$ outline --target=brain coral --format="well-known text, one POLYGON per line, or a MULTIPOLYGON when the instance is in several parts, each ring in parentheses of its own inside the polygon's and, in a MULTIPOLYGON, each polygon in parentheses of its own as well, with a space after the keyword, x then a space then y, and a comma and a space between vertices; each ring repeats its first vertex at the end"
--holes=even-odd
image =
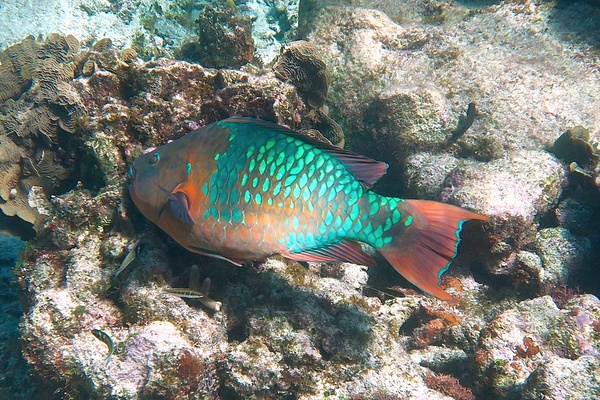
POLYGON ((30 85, 37 62, 37 54, 39 45, 32 36, 28 36, 25 40, 6 49, 0 55, 0 101, 4 101, 8 99, 17 97, 30 85))
POLYGON ((293 84, 311 106, 316 107, 321 107, 325 102, 329 84, 329 78, 325 64, 315 46, 307 41, 300 40, 292 43, 284 49, 274 65, 273 69, 277 77, 282 80, 293 84))
POLYGON ((75 37, 52 34, 42 41, 30 37, 0 53, 0 180, 2 184, 0 208, 5 215, 17 217, 39 229, 44 218, 36 208, 30 205, 36 202, 34 198, 46 198, 58 192, 71 178, 72 167, 75 154, 60 136, 75 133, 77 120, 83 115, 83 105, 79 97, 70 84, 78 71, 81 60, 78 41, 75 37))

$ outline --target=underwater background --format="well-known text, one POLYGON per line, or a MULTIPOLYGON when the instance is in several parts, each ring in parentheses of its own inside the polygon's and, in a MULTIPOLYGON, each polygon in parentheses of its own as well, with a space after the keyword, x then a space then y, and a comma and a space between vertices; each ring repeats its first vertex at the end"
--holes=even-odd
POLYGON ((561 1, 345 0, 331 1, 3 0, 0 4, 0 340, 0 398, 7 399, 545 399, 600 399, 600 14, 599 0, 561 1), (441 286, 458 300, 447 303, 425 295, 397 274, 382 257, 372 254, 379 265, 368 267, 346 263, 300 263, 276 257, 242 268, 187 252, 138 212, 127 191, 127 169, 143 151, 230 116, 248 116, 279 123, 389 164, 389 170, 373 190, 389 196, 435 200, 460 206, 490 217, 490 222, 465 223, 460 250, 441 286), (174 289, 204 290, 202 299, 184 299, 174 289))

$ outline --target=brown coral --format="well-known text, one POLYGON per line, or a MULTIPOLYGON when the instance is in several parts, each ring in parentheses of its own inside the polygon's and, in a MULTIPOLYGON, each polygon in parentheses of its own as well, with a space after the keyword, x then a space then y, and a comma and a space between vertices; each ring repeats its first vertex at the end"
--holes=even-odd
POLYGON ((74 74, 74 69, 72 64, 68 63, 60 63, 54 58, 48 58, 40 62, 42 63, 35 72, 34 76, 39 85, 43 98, 52 101, 59 91, 58 84, 61 82, 73 80, 74 74))
POLYGON ((312 129, 317 131, 333 145, 343 148, 345 143, 345 137, 342 128, 334 121, 321 109, 311 109, 302 121, 301 130, 302 132, 306 133, 312 129))
POLYGON ((79 41, 71 35, 50 34, 43 42, 30 37, 0 53, 0 124, 0 179, 3 183, 0 208, 5 215, 14 216, 33 224, 36 229, 40 228, 43 218, 38 211, 38 206, 52 194, 57 192, 70 177, 72 170, 70 166, 72 156, 62 149, 60 157, 57 148, 61 132, 75 133, 77 121, 83 114, 83 106, 79 97, 70 84, 75 75, 77 64, 81 59, 78 55, 79 41))
POLYGON ((55 141, 58 125, 57 118, 47 105, 40 105, 40 106, 32 108, 24 112, 21 118, 16 132, 19 137, 27 137, 31 136, 40 138, 43 143, 50 145, 55 141))
POLYGON ((87 77, 92 76, 96 69, 96 65, 94 61, 88 59, 83 63, 81 73, 82 76, 87 77))
POLYGON ((329 84, 329 78, 325 64, 315 46, 307 41, 300 40, 292 43, 284 49, 282 53, 278 58, 273 68, 275 73, 278 78, 294 85, 297 89, 306 99, 309 104, 314 107, 321 107, 325 102, 329 84))
POLYGON ((20 173, 20 168, 19 164, 22 152, 20 148, 11 140, 5 136, 0 136, 0 197, 6 202, 10 200, 15 195, 13 190, 17 186, 20 173))
POLYGON ((120 57, 123 62, 127 63, 131 62, 137 58, 137 53, 134 49, 128 48, 124 49, 120 52, 120 57))
POLYGON ((22 94, 25 89, 30 85, 37 62, 37 53, 39 45, 32 36, 28 36, 25 40, 6 49, 0 55, 0 101, 4 101, 11 98, 15 98, 22 94))
POLYGON ((91 49, 93 51, 99 52, 100 53, 108 50, 112 48, 112 40, 109 38, 103 38, 94 43, 94 44, 91 49))
POLYGON ((30 187, 26 186, 21 179, 21 161, 23 157, 23 151, 11 140, 6 136, 0 136, 0 209, 6 216, 17 216, 23 220, 33 224, 38 228, 41 221, 41 218, 35 209, 29 206, 27 199, 30 187))
POLYGON ((62 63, 69 61, 71 56, 75 53, 79 51, 79 42, 73 35, 64 36, 57 33, 50 33, 44 42, 44 45, 39 48, 38 57, 42 59, 51 58, 55 59, 57 62, 62 63))

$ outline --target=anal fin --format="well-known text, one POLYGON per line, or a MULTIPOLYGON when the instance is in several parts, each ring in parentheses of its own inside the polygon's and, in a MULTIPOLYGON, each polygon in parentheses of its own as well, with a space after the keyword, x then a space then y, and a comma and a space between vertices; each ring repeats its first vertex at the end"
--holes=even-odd
POLYGON ((348 262, 360 265, 364 265, 371 266, 376 264, 374 260, 367 254, 363 250, 358 242, 350 240, 345 240, 329 246, 305 250, 301 252, 289 252, 282 254, 284 257, 298 261, 321 262, 348 262))

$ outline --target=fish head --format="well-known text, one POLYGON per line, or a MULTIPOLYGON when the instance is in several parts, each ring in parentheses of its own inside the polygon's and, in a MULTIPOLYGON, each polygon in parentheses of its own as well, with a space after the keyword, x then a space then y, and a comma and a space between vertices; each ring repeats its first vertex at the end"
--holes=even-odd
POLYGON ((181 151, 178 140, 154 149, 150 149, 136 159, 130 169, 132 180, 130 187, 130 195, 135 205, 145 217, 158 225, 160 219, 165 217, 169 213, 166 206, 169 200, 169 196, 175 187, 186 180, 189 174, 189 165, 185 151, 181 151))

